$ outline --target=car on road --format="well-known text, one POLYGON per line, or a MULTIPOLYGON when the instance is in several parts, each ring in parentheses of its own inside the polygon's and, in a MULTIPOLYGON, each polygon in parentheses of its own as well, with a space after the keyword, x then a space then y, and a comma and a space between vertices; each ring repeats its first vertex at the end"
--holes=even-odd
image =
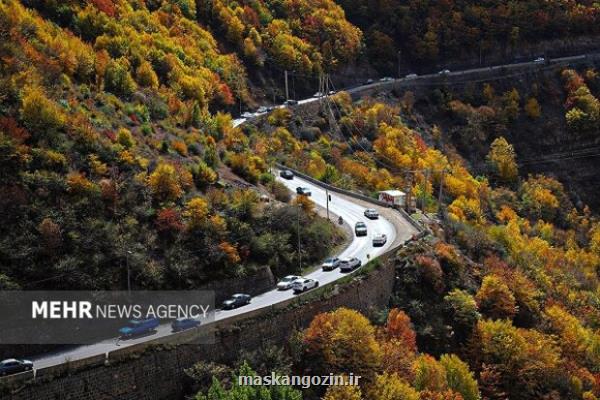
POLYGON ((223 310, 230 310, 234 309, 250 304, 251 300, 251 296, 247 294, 234 294, 230 299, 223 301, 222 306, 223 310))
POLYGON ((332 96, 336 94, 337 92, 335 90, 331 90, 328 92, 328 96, 332 96))
POLYGON ((373 79, 369 79, 363 83, 366 85, 368 85, 374 83, 374 80, 373 79))
POLYGON ((340 259, 337 257, 333 257, 325 260, 322 264, 322 270, 325 271, 331 271, 339 267, 340 263, 340 259))
POLYGON ((364 216, 370 219, 378 219, 379 217, 379 213, 374 209, 366 209, 364 212, 364 216))
POLYGON ((414 73, 413 73, 406 75, 405 79, 409 79, 409 80, 418 78, 418 75, 414 73))
POLYGON ((288 275, 280 280, 277 285, 277 289, 280 290, 287 290, 292 288, 293 286, 294 281, 301 278, 300 276, 292 275, 288 275))
POLYGON ((171 327, 173 332, 178 332, 198 327, 201 323, 199 320, 191 318, 181 318, 176 320, 171 323, 171 327))
POLYGON ((387 236, 384 234, 376 234, 373 238, 373 247, 380 247, 385 245, 387 241, 387 236))
POLYGON ((365 223, 361 221, 360 221, 355 224, 355 233, 357 237, 360 236, 367 236, 367 227, 365 223))
POLYGON ((325 95, 321 92, 316 92, 313 96, 313 98, 319 98, 324 96, 325 95))
POLYGON ((343 259, 340 264, 340 271, 343 272, 350 272, 358 268, 362 265, 362 263, 359 259, 355 257, 350 257, 352 258, 343 259))
POLYGON ((28 371, 33 369, 33 362, 28 360, 18 359, 6 359, 0 362, 0 376, 4 376, 18 373, 28 371))
POLYGON ((298 187, 296 188, 296 192, 298 195, 311 196, 312 194, 312 193, 310 189, 306 187, 298 187))
POLYGON ((250 118, 254 117, 254 113, 247 111, 241 114, 242 118, 250 118))
POLYGON ((546 62, 544 61, 546 61, 544 57, 539 57, 537 58, 533 61, 533 62, 537 64, 542 64, 546 62))
POLYGON ((298 102, 297 100, 289 99, 287 100, 283 103, 286 106, 294 106, 298 104, 298 102))
POLYGON ((439 70, 438 75, 448 75, 452 72, 448 69, 445 69, 440 71, 439 70))
POLYGON ((155 330, 159 325, 159 320, 156 318, 150 318, 146 319, 133 319, 128 322, 126 326, 119 329, 120 337, 128 338, 132 337, 146 334, 151 332, 155 330))
POLYGON ((394 81, 394 78, 390 77, 384 77, 380 79, 380 82, 387 82, 394 81))
POLYGON ((268 109, 269 108, 265 106, 261 106, 257 109, 256 113, 259 114, 263 114, 269 111, 268 109))
POLYGON ((294 177, 294 173, 290 170, 282 170, 280 173, 280 177, 281 177, 288 180, 292 180, 294 177))
POLYGON ((319 282, 315 279, 309 278, 301 278, 294 281, 293 286, 293 290, 295 294, 301 293, 319 286, 319 282))

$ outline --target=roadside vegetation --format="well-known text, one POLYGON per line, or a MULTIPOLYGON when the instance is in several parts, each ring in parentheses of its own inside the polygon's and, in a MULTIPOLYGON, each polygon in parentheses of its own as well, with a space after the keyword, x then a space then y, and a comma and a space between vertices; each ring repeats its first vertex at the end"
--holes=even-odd
MULTIPOLYGON (((5 289, 124 289, 129 266, 134 289, 191 288, 219 279, 249 276, 257 266, 270 265, 276 274, 298 273, 297 226, 289 223, 299 219, 303 262, 317 262, 341 241, 341 233, 317 217, 312 208, 290 204, 288 191, 273 181, 267 159, 251 154, 250 139, 240 130, 232 127, 230 115, 210 112, 212 107, 223 107, 233 100, 230 76, 243 76, 243 68, 235 56, 220 53, 212 36, 186 15, 183 8, 167 2, 148 8, 138 3, 93 2, 83 7, 80 3, 31 2, 42 11, 41 15, 14 1, 1 1, 0 6, 1 63, 0 86, 0 167, 0 226, 0 288, 5 289), (259 196, 271 193, 278 201, 264 203, 259 196), (61 29, 50 20, 73 30, 61 29)), ((244 87, 236 86, 235 96, 245 96, 244 87)))

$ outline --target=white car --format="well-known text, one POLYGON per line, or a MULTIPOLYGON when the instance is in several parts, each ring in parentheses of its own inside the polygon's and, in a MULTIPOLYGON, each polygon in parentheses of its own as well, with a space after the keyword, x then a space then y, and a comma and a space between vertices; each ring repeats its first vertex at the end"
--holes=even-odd
POLYGON ((364 216, 370 219, 378 219, 379 217, 379 213, 374 209, 368 209, 364 211, 364 216))
POLYGON ((380 82, 389 82, 394 80, 394 78, 390 77, 384 77, 380 79, 380 82))
POLYGON ((254 117, 254 114, 250 112, 247 111, 241 114, 243 115, 240 115, 244 118, 250 118, 254 117))
POLYGON ((337 92, 334 90, 330 90, 328 93, 329 96, 335 95, 337 92))
POLYGON ((321 92, 317 92, 312 96, 315 98, 319 98, 324 96, 325 95, 321 92))
POLYGON ((413 79, 415 79, 419 76, 417 74, 413 73, 412 73, 408 75, 404 78, 409 80, 413 79))
POLYGON ((362 264, 362 263, 359 259, 355 257, 350 257, 352 258, 343 259, 340 264, 340 271, 343 272, 350 272, 357 268, 359 268, 362 264))
POLYGON ((295 281, 301 278, 300 276, 292 275, 288 275, 280 280, 277 285, 277 289, 280 290, 288 290, 292 288, 293 286, 294 281, 295 281))
POLYGON ((381 247, 385 245, 387 241, 387 236, 384 234, 376 234, 373 238, 373 247, 381 247))
POLYGON ((293 290, 295 294, 298 294, 317 287, 319 286, 319 282, 317 280, 309 278, 300 278, 293 282, 293 290))
POLYGON ((450 70, 446 69, 440 71, 439 70, 438 75, 448 75, 452 72, 450 70))
POLYGON ((539 64, 545 63, 545 61, 546 61, 544 57, 539 57, 534 60, 534 63, 539 64))
POLYGON ((256 114, 263 114, 268 112, 268 108, 265 106, 260 106, 257 110, 256 114))

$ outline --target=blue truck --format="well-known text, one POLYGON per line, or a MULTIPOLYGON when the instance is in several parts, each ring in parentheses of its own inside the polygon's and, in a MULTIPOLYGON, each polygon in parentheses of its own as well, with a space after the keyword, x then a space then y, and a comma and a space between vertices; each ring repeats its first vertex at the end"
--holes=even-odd
POLYGON ((150 319, 136 320, 130 320, 126 326, 118 330, 121 335, 121 337, 127 338, 142 335, 154 331, 159 325, 159 320, 156 318, 148 318, 150 319))

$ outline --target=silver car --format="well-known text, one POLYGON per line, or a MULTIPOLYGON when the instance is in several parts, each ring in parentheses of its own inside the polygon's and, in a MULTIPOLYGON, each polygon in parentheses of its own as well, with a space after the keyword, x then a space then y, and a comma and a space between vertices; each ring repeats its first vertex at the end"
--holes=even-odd
POLYGON ((293 275, 288 275, 280 280, 277 285, 277 289, 280 290, 288 290, 292 288, 293 286, 293 282, 300 278, 299 276, 293 275))
POLYGON ((340 271, 343 272, 350 272, 360 267, 362 263, 358 258, 354 257, 351 258, 343 259, 340 264, 340 271))
POLYGON ((374 209, 368 209, 364 211, 364 216, 370 219, 378 219, 379 217, 379 213, 374 209))
POLYGON ((323 271, 331 271, 339 267, 340 263, 340 259, 337 257, 327 258, 323 263, 322 266, 323 271))
POLYGON ((373 242, 372 242, 374 247, 380 247, 385 245, 387 241, 387 236, 384 234, 376 234, 373 238, 373 242))

